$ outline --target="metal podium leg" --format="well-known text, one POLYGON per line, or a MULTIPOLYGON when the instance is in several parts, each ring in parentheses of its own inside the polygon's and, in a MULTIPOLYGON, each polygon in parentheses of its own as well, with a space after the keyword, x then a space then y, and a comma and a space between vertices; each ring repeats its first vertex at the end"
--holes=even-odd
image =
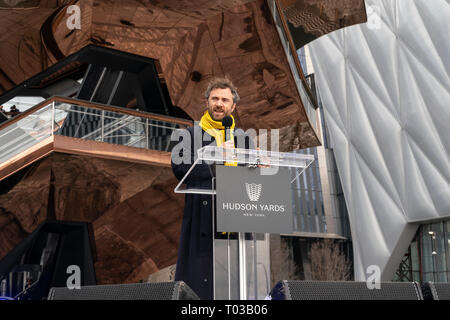
POLYGON ((231 248, 230 237, 230 233, 228 233, 227 236, 227 271, 228 289, 228 300, 231 300, 231 265, 230 258, 231 260, 230 254, 231 248))
POLYGON ((245 233, 240 232, 239 235, 239 276, 240 296, 240 300, 247 300, 247 284, 246 263, 246 254, 245 237, 245 233))
MULTIPOLYGON (((215 238, 215 206, 214 195, 211 195, 212 213, 212 237, 211 241, 213 242, 212 248, 213 248, 212 256, 213 254, 213 262, 212 260, 213 266, 213 275, 212 273, 213 279, 213 300, 216 300, 216 272, 215 267, 216 259, 215 238)), ((212 187, 215 191, 215 177, 213 177, 212 180, 212 187)))
POLYGON ((258 264, 257 250, 257 246, 256 237, 257 237, 256 233, 252 233, 253 243, 253 267, 254 287, 254 299, 257 300, 258 298, 258 272, 257 268, 258 264))

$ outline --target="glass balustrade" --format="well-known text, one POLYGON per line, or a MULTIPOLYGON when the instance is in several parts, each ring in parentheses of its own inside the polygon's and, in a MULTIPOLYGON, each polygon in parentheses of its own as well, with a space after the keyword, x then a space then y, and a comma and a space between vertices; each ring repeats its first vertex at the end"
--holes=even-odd
POLYGON ((21 119, 8 125, 8 122, 0 131, 0 165, 24 151, 34 146, 53 135, 61 135, 85 140, 89 140, 132 147, 164 151, 169 151, 170 139, 173 130, 188 126, 175 122, 154 119, 148 113, 141 116, 124 112, 107 110, 101 106, 83 105, 83 102, 71 101, 60 101, 56 98, 46 104, 45 102, 36 110, 30 110, 23 114, 21 119))
POLYGON ((52 135, 52 109, 51 105, 48 105, 32 113, 28 116, 8 126, 2 130, 0 130, 0 164, 14 157, 23 151, 28 149, 52 135))

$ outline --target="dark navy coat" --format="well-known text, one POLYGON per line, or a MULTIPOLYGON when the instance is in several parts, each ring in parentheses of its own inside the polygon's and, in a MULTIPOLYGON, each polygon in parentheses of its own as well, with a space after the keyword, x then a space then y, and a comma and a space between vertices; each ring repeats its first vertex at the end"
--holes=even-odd
MULTIPOLYGON (((212 199, 212 195, 194 194, 185 194, 185 205, 181 231, 176 272, 175 277, 175 281, 185 281, 201 299, 209 300, 213 300, 213 252, 212 199)), ((173 149, 172 154, 172 169, 177 179, 181 180, 185 175, 193 163, 197 156, 197 150, 202 147, 211 144, 216 146, 215 139, 205 132, 197 125, 187 129, 191 137, 190 146, 188 141, 182 141, 185 139, 180 138, 179 143, 184 146, 185 150, 190 150, 191 163, 175 164, 173 160, 176 152, 181 158, 183 155, 182 148, 173 149), (194 127, 196 134, 200 134, 207 139, 197 139, 198 143, 194 143, 194 127)), ((214 175, 214 167, 206 164, 196 165, 196 167, 190 174, 190 178, 184 181, 188 188, 194 188, 211 189, 211 180, 214 175)), ((239 129, 235 129, 235 146, 248 148, 254 146, 251 140, 248 136, 244 136, 244 132, 239 129), (243 142, 246 146, 241 146, 243 142)))

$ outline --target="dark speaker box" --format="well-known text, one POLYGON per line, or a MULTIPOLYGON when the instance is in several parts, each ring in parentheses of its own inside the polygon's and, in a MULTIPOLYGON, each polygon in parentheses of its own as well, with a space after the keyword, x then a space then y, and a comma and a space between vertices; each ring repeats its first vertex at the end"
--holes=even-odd
POLYGON ((427 282, 422 285, 422 290, 424 298, 424 300, 450 300, 450 283, 441 283, 427 282))
POLYGON ((79 289, 68 289, 67 287, 53 288, 49 291, 48 300, 200 300, 197 295, 188 285, 181 281, 176 282, 147 283, 127 284, 102 285, 94 286, 83 286, 79 289))
POLYGON ((273 300, 424 300, 418 283, 414 282, 380 282, 380 289, 369 289, 366 282, 340 281, 309 281, 287 280, 282 280, 273 288, 270 294, 273 300))

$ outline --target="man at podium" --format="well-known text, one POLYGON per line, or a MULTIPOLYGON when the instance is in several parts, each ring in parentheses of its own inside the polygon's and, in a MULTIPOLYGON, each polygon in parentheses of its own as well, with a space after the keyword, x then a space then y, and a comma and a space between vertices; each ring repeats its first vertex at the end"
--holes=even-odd
MULTIPOLYGON (((181 180, 186 174, 197 157, 197 150, 207 145, 220 146, 227 148, 253 148, 253 141, 241 129, 237 129, 232 114, 236 107, 239 100, 239 96, 236 88, 228 78, 214 78, 209 84, 205 93, 206 109, 200 121, 196 121, 194 126, 185 129, 188 134, 181 135, 176 149, 172 150, 172 169, 177 179, 181 180), (190 159, 187 161, 174 161, 175 158, 180 159, 190 159), (229 133, 224 131, 227 126, 229 133), (189 155, 182 153, 189 152, 189 155)), ((211 195, 199 194, 186 194, 184 213, 181 232, 175 280, 186 282, 201 299, 213 299, 213 255, 212 200, 211 195)), ((196 166, 185 181, 188 188, 211 189, 215 169, 207 164, 203 163, 196 166)), ((225 162, 224 165, 231 166, 237 166, 234 162, 225 162)))

